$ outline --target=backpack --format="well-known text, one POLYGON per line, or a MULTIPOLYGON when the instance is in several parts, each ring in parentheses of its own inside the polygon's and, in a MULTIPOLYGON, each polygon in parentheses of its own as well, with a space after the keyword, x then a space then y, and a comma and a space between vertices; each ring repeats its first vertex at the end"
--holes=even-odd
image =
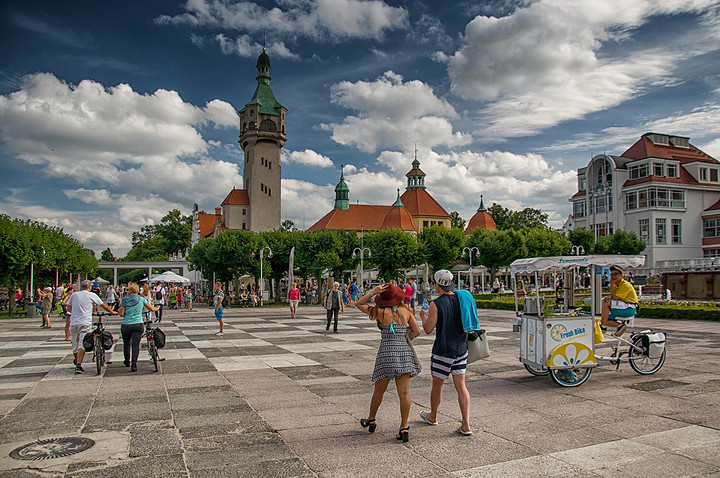
POLYGON ((162 300, 163 298, 162 290, 159 290, 155 292, 155 300, 162 300))
POLYGON ((221 306, 224 308, 228 307, 229 303, 229 299, 227 295, 224 295, 222 300, 221 302, 221 306))

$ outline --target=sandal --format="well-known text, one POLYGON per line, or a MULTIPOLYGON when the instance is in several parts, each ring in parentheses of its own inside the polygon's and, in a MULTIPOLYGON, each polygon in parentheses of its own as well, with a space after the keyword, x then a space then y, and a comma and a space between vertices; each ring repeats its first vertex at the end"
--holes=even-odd
POLYGON ((433 426, 438 425, 438 422, 436 421, 434 422, 429 420, 428 417, 430 413, 429 411, 421 411, 420 414, 421 419, 426 423, 433 426))
POLYGON ((462 429, 462 426, 461 426, 456 429, 456 433, 457 433, 464 436, 470 436, 473 434, 472 431, 466 431, 462 429))
POLYGON ((369 433, 374 433, 374 432, 376 428, 376 423, 375 419, 371 419, 367 418, 369 419, 362 419, 361 418, 360 423, 363 428, 368 428, 369 433))
POLYGON ((396 436, 397 441, 401 441, 406 444, 409 440, 409 427, 403 427, 405 428, 401 428, 396 436))

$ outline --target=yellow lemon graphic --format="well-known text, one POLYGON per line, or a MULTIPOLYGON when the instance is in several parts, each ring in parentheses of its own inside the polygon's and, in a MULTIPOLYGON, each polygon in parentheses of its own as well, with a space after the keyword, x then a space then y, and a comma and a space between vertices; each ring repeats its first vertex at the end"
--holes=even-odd
POLYGON ((550 352, 550 356, 547 364, 551 366, 578 366, 583 365, 596 364, 596 359, 592 350, 584 344, 580 343, 566 343, 556 347, 550 352))
POLYGON ((565 326, 561 324, 556 324, 551 330, 551 336, 554 340, 559 341, 561 341, 562 337, 562 333, 563 334, 567 332, 567 330, 565 326))

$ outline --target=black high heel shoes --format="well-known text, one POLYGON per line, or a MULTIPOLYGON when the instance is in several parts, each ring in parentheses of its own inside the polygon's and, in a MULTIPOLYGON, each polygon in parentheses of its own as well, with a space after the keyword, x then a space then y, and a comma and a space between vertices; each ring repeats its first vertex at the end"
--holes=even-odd
POLYGON ((375 419, 362 419, 361 418, 360 423, 363 428, 368 428, 369 433, 374 433, 374 432, 376 428, 376 423, 375 419))
POLYGON ((403 429, 402 427, 396 436, 396 440, 404 442, 402 443, 407 443, 409 440, 409 427, 404 427, 403 429))

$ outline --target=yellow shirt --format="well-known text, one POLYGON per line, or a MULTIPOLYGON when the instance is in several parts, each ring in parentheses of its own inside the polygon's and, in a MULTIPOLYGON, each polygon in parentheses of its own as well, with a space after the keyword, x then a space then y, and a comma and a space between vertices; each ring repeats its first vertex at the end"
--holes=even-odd
POLYGON ((633 286, 627 281, 623 279, 616 286, 615 291, 615 295, 618 299, 630 304, 638 304, 638 300, 636 292, 633 286))

